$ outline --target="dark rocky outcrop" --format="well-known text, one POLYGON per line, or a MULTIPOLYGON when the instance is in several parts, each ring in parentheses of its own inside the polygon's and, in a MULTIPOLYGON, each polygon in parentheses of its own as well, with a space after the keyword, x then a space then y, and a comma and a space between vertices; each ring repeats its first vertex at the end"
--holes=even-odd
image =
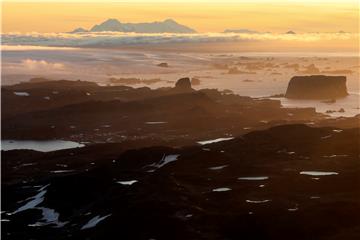
POLYGON ((147 144, 151 143, 158 144, 158 139, 165 139, 168 145, 176 145, 191 144, 197 139, 216 137, 225 134, 238 134, 257 129, 279 124, 279 121, 317 121, 321 116, 315 112, 315 108, 297 109, 282 108, 279 100, 260 99, 238 96, 229 91, 219 91, 215 89, 202 89, 197 91, 193 89, 189 78, 182 78, 177 81, 176 85, 172 88, 151 89, 146 87, 138 88, 123 86, 100 86, 90 82, 74 81, 53 81, 33 83, 23 83, 2 88, 2 139, 52 139, 57 138, 90 142, 119 142, 137 140, 140 136, 147 144), (18 96, 13 92, 26 92, 29 96, 18 96))
POLYGON ((162 67, 166 68, 169 67, 168 63, 164 62, 162 63, 157 64, 158 67, 162 67))
POLYGON ((303 99, 334 99, 344 97, 348 95, 347 91, 346 82, 346 76, 336 76, 314 75, 309 76, 296 76, 291 79, 288 86, 285 96, 286 98, 303 99))
POLYGON ((191 85, 191 83, 190 78, 182 78, 178 80, 175 85, 175 89, 177 90, 186 91, 190 91, 192 90, 191 85))
POLYGON ((75 239, 160 239, 199 239, 206 240, 229 239, 265 239, 269 240, 290 239, 294 240, 313 239, 349 240, 359 239, 360 213, 359 188, 359 129, 312 128, 302 125, 284 125, 261 131, 255 131, 232 140, 207 145, 178 148, 158 147, 139 148, 138 144, 130 146, 119 144, 98 144, 76 149, 71 149, 47 153, 19 150, 2 152, 2 197, 2 239, 25 239, 52 240, 75 239), (299 173, 312 170, 333 174, 315 177, 299 173), (243 178, 264 176, 264 179, 249 181, 243 178), (83 228, 88 222, 96 222, 92 228, 83 228), (29 209, 18 211, 25 205, 29 209))

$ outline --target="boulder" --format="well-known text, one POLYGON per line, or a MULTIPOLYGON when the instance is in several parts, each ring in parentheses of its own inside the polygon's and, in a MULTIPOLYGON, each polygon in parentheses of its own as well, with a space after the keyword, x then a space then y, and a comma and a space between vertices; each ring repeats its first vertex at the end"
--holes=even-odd
POLYGON ((301 99, 334 99, 344 97, 348 95, 347 91, 346 82, 346 76, 336 76, 314 75, 309 76, 296 76, 291 79, 288 86, 285 96, 286 98, 301 99))
POLYGON ((168 63, 164 62, 162 63, 157 64, 158 67, 165 67, 165 68, 169 67, 168 63))
POLYGON ((192 91, 190 78, 182 78, 178 80, 175 85, 175 89, 179 91, 192 91))

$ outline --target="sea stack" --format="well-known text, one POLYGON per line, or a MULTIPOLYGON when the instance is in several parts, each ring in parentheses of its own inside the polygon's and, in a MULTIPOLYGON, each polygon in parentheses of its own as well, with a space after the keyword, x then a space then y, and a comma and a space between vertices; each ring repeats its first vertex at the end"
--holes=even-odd
POLYGON ((346 82, 346 76, 336 76, 314 75, 309 76, 296 76, 292 77, 289 83, 285 96, 286 98, 299 99, 334 99, 344 97, 348 95, 347 91, 346 82))

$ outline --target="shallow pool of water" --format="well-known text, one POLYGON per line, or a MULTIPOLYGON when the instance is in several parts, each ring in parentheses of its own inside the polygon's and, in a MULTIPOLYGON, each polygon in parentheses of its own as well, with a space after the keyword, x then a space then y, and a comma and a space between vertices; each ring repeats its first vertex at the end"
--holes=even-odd
POLYGON ((75 148, 84 147, 85 145, 80 143, 71 141, 55 140, 1 140, 1 150, 7 151, 8 150, 13 150, 22 149, 33 150, 43 152, 47 152, 59 150, 75 148))

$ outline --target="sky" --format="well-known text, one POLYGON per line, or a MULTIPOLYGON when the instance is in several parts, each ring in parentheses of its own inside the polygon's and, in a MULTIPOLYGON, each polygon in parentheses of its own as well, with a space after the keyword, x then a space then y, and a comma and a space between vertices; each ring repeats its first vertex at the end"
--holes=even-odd
POLYGON ((159 21, 171 18, 200 32, 221 32, 227 29, 237 29, 244 28, 264 32, 270 32, 281 33, 291 30, 302 33, 311 32, 336 32, 340 31, 353 32, 359 32, 359 0, 317 0, 313 1, 307 0, 277 0, 273 1, 267 0, 240 1, 232 0, 219 1, 215 0, 199 0, 195 1, 185 0, 166 1, 136 0, 129 2, 105 0, 101 1, 87 0, 79 0, 75 3, 69 0, 57 1, 39 1, 35 2, 29 1, 7 1, 2 2, 2 33, 17 32, 23 33, 32 32, 46 33, 57 32, 68 32, 78 27, 89 28, 109 18, 115 18, 122 22, 144 22, 159 21))

